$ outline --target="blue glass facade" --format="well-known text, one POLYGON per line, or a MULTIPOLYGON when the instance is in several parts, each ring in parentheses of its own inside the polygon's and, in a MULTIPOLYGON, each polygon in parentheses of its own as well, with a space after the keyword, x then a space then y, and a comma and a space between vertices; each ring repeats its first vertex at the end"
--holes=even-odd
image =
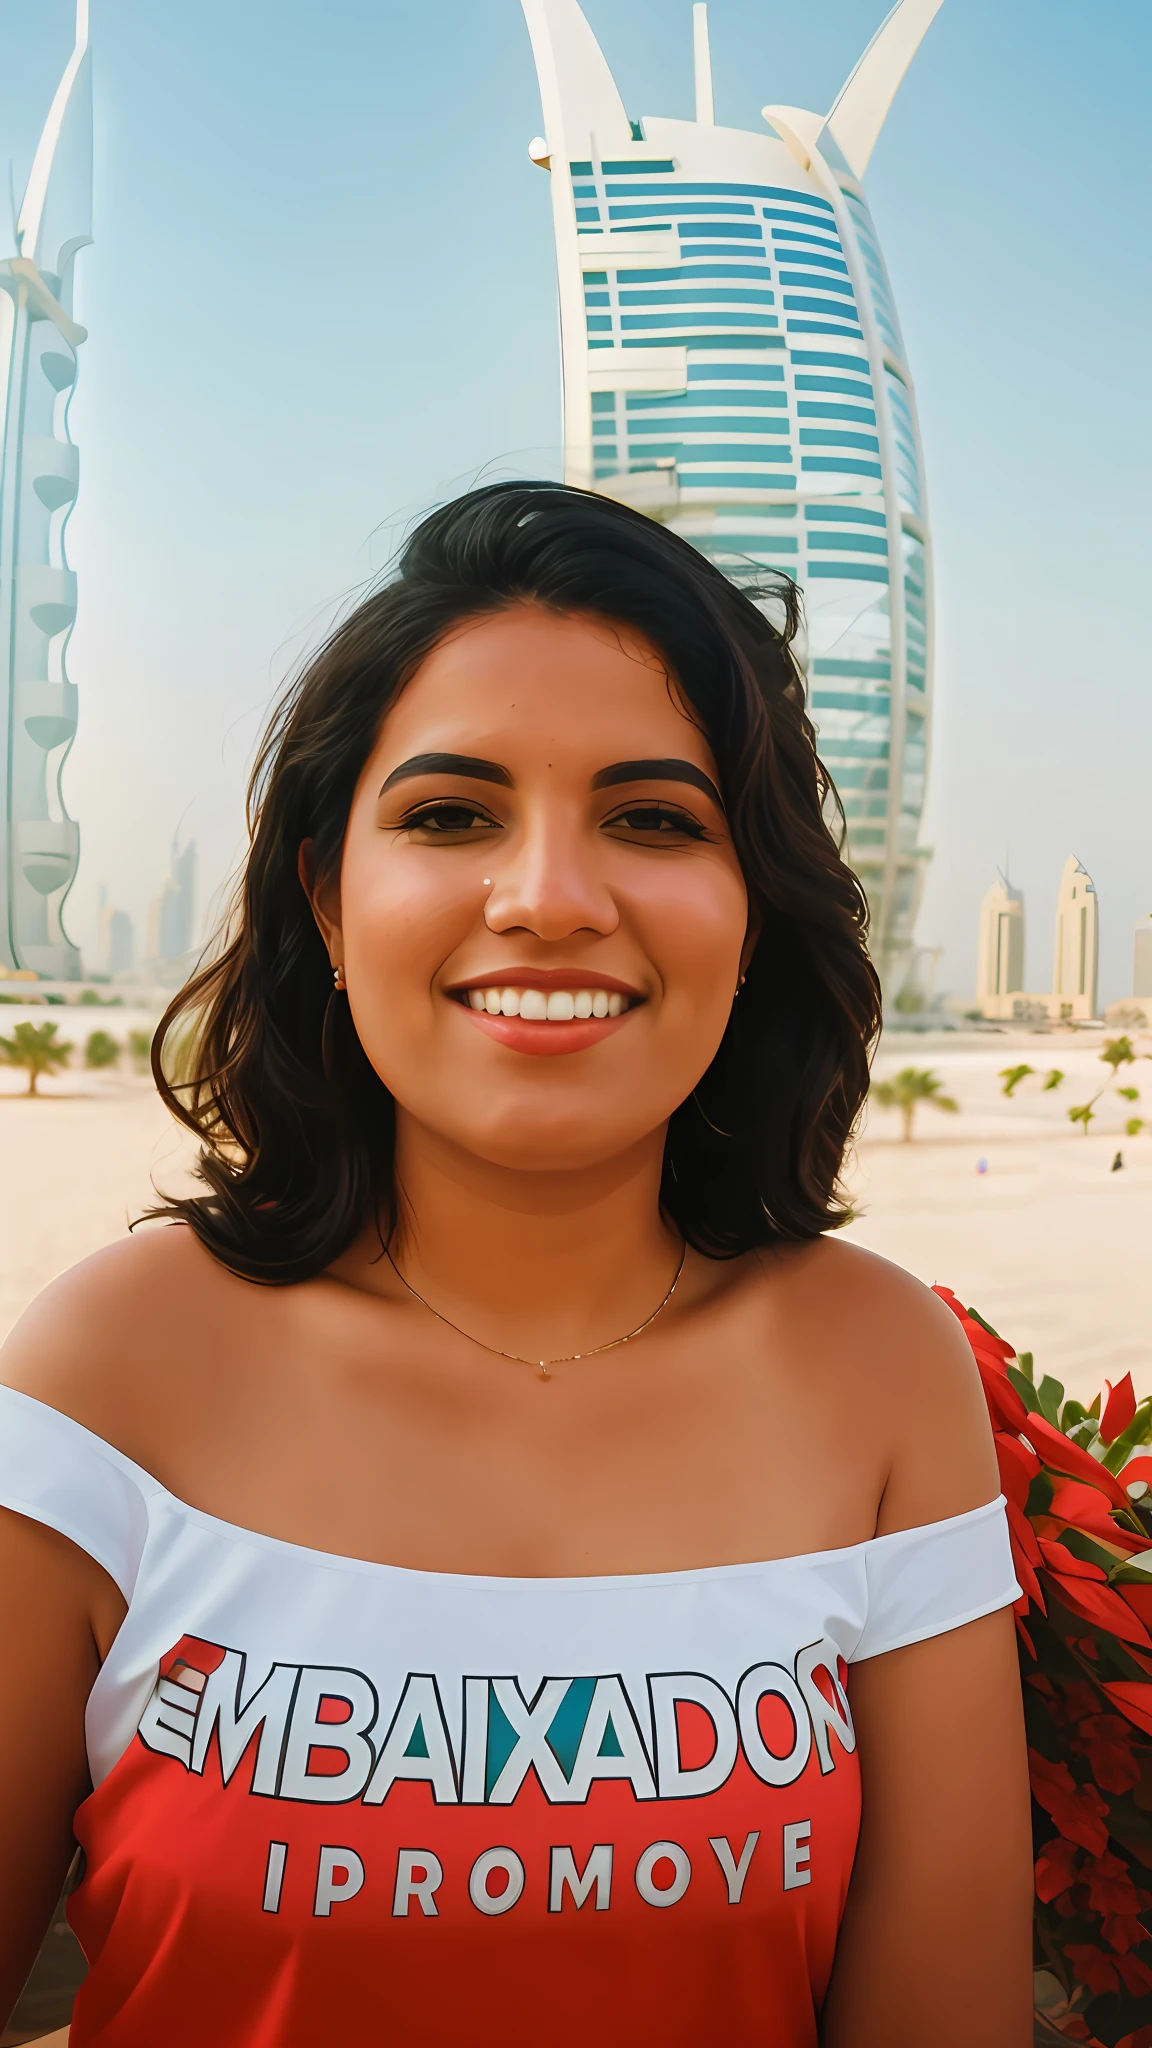
MULTIPOLYGON (((930 560, 914 396, 891 290, 863 190, 836 147, 799 146, 784 126, 761 134, 648 117, 612 134, 611 155, 597 156, 612 81, 589 35, 584 108, 578 74, 549 122, 582 150, 551 159, 561 283, 568 477, 649 509, 739 580, 775 568, 796 577, 804 593, 811 711, 848 818, 850 855, 870 894, 875 949, 889 983, 909 956, 923 870, 919 845, 931 684, 930 560)), ((543 36, 574 33, 572 0, 527 1, 539 58, 543 36)))

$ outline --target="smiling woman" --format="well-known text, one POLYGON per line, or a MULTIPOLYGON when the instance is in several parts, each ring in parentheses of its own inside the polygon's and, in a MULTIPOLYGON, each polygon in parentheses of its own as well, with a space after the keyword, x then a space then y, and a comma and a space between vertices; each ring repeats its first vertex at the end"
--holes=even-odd
MULTIPOLYGON (((197 1020, 202 1050, 192 1084, 168 1092, 172 1108, 210 1143, 205 1166, 215 1200, 180 1212, 234 1270, 286 1281, 323 1268, 363 1222, 366 1202, 392 1204, 393 1088, 368 1033, 418 1032, 420 1087, 445 1102, 443 1060, 467 1056, 467 1038, 443 1006, 473 986, 530 993, 572 993, 604 991, 648 1012, 629 1054, 545 1076, 515 1066, 478 1096, 497 1114, 505 1089, 544 1092, 548 1117, 574 1112, 592 1147, 645 1113, 621 1108, 640 1074, 667 1118, 663 1202, 694 1244, 726 1256, 776 1240, 808 1237, 840 1218, 836 1186, 844 1147, 867 1088, 867 1050, 879 1024, 876 982, 864 948, 866 904, 825 820, 836 804, 814 746, 789 640, 797 622, 795 592, 782 578, 783 632, 692 548, 624 509, 580 492, 512 485, 474 494, 428 519, 408 544, 398 578, 354 613, 280 705, 254 778, 253 844, 235 936, 216 964, 178 998, 155 1039, 161 1089, 165 1038, 179 1019, 197 1020), (367 974, 349 954, 348 1005, 329 1001, 344 938, 323 908, 344 896, 353 923, 347 944, 371 956, 367 974), (643 940, 655 920, 674 954, 667 988, 643 940), (656 1073, 646 1052, 674 1030, 679 1071, 656 1073), (420 998, 395 950, 401 935, 425 979, 420 998), (522 916, 524 892, 544 894, 543 925, 522 916), (284 1096, 293 1101, 293 1146, 279 1144, 284 1096), (296 881, 300 845, 319 928, 296 881)), ((577 1051, 608 1034, 522 1032, 506 1043, 577 1051)))
POLYGON ((77 1840, 85 1863, 68 1911, 91 1965, 72 2023, 71 2048, 151 2048, 174 2028, 215 2048, 308 2048, 320 2040, 491 2044, 739 2041, 797 2048, 1023 2048, 1030 2030, 1028 1805, 1010 1604, 1017 1598, 985 1404, 955 1318, 911 1279, 826 1235, 845 1217, 838 1175, 864 1095, 879 1009, 860 886, 841 858, 790 639, 798 618, 790 585, 755 603, 685 543, 618 505, 550 484, 481 490, 426 519, 385 587, 350 616, 282 701, 255 769, 249 859, 219 954, 176 1000, 156 1037, 157 1084, 201 1144, 202 1193, 157 1208, 160 1223, 75 1270, 38 1302, 5 1348, 0 1378, 0 1997, 15 1995, 77 1840), (979 1982, 938 1995, 939 1924, 962 1954, 980 1954, 979 1982))

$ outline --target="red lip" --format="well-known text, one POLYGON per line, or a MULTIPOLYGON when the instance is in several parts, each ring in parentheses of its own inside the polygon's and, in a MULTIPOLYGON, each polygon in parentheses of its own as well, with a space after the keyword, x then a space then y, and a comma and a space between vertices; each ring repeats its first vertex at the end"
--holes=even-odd
MULTIPOLYGON (((591 1048, 626 1024, 637 1010, 628 1010, 613 1018, 547 1022, 495 1016, 472 1010, 469 1006, 458 1004, 456 1008, 475 1026, 498 1043, 513 1051, 536 1056, 554 1056, 579 1052, 591 1048)), ((595 986, 603 987, 608 984, 600 980, 595 986)), ((505 980, 504 986, 515 985, 505 980)), ((527 986, 540 986, 538 981, 527 986)))
POLYGON ((448 992, 454 994, 480 988, 498 988, 537 989, 545 993, 556 990, 601 989, 622 994, 636 1001, 642 1000, 641 991, 631 984, 599 970, 576 965, 571 967, 547 969, 515 965, 501 967, 448 985, 448 992))

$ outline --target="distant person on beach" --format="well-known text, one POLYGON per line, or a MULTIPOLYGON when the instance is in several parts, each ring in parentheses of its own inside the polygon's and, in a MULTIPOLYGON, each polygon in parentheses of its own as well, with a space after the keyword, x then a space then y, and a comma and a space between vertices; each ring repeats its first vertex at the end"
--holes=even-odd
POLYGON ((200 1141, 202 1190, 56 1282, 17 1326, 0 1366, 0 1998, 14 2005, 79 1842, 84 1862, 68 1913, 90 1964, 68 2035, 73 2048, 343 2048, 343 2044, 700 2048, 707 2042, 838 2048, 1024 2048, 1031 2039, 1031 1847, 1010 1551, 986 1409, 970 1352, 951 1312, 904 1272, 836 1239, 841 1164, 865 1096, 879 1013, 861 886, 842 859, 794 655, 797 597, 785 578, 754 600, 678 536, 615 503, 551 484, 503 484, 466 495, 417 527, 392 579, 341 624, 279 705, 257 762, 242 886, 213 962, 174 1000, 155 1042, 161 1093, 200 1141))

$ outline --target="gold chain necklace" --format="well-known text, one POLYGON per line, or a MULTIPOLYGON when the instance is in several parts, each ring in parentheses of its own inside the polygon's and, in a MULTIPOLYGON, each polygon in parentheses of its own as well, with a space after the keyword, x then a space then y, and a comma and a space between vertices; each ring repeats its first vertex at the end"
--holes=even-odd
POLYGON ((409 1294, 433 1316, 455 1332, 493 1354, 513 1362, 537 1365, 541 1379, 549 1379, 551 1375, 549 1368, 557 1364, 579 1361, 583 1358, 594 1356, 626 1343, 646 1330, 659 1316, 671 1300, 683 1271, 687 1249, 685 1240, 677 1268, 667 1292, 655 1310, 638 1325, 627 1333, 582 1353, 573 1354, 547 1360, 526 1358, 518 1354, 510 1354, 473 1336, 435 1309, 408 1281, 398 1267, 389 1249, 385 1247, 389 1262, 409 1294))

